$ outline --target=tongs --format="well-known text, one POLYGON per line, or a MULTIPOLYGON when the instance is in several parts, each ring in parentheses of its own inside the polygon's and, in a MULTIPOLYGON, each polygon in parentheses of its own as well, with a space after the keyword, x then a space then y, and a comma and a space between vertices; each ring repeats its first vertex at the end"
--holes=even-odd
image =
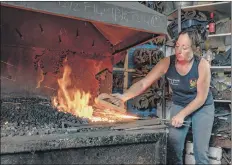
MULTIPOLYGON (((191 121, 184 121, 182 125, 185 126, 190 127, 190 125, 191 121)), ((159 119, 166 122, 171 123, 171 120, 167 119, 159 119)))

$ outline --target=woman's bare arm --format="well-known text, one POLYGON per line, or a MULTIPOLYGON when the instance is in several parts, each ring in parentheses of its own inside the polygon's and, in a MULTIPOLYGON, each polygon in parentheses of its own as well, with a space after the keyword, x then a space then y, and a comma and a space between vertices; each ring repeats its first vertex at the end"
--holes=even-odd
POLYGON ((169 67, 170 61, 170 57, 165 57, 165 58, 159 61, 154 67, 146 76, 146 77, 142 79, 134 84, 124 93, 120 99, 124 101, 124 102, 128 100, 141 94, 142 93, 156 81, 162 76, 166 73, 169 67))

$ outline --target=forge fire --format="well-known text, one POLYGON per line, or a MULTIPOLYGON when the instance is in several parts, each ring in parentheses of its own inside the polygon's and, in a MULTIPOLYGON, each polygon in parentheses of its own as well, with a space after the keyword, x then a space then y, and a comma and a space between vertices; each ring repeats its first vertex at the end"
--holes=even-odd
POLYGON ((70 76, 72 71, 68 64, 64 64, 64 72, 62 78, 58 79, 59 88, 57 94, 58 95, 53 98, 53 105, 60 111, 71 113, 72 115, 80 117, 89 119, 93 122, 101 121, 110 122, 114 122, 118 120, 127 119, 137 119, 137 117, 124 114, 123 112, 116 112, 112 109, 101 109, 95 106, 90 106, 89 103, 90 98, 92 97, 90 93, 86 93, 78 89, 76 89, 74 84, 71 80, 70 76))
POLYGON ((32 12, 7 7, 3 7, 2 12, 8 16, 2 18, 2 24, 1 28, 2 32, 1 67, 1 129, 2 127, 1 136, 3 137, 7 136, 49 134, 59 132, 64 133, 68 131, 63 128, 69 123, 78 125, 91 124, 89 123, 98 124, 99 122, 110 123, 138 119, 135 116, 98 107, 93 100, 101 93, 112 93, 112 71, 114 58, 112 58, 112 51, 109 41, 98 32, 95 26, 101 27, 102 25, 94 25, 89 22, 48 15, 43 15, 42 13, 32 12), (20 15, 22 19, 15 20, 16 15, 20 15))
MULTIPOLYGON (((67 58, 64 63, 64 68, 62 77, 57 79, 58 87, 59 87, 55 96, 51 97, 51 99, 37 98, 27 98, 19 97, 15 98, 11 97, 2 99, 2 107, 1 124, 2 130, 1 135, 2 137, 6 136, 27 135, 48 134, 53 133, 58 131, 62 132, 62 127, 66 121, 74 124, 80 124, 104 122, 106 123, 117 122, 126 120, 130 120, 137 119, 137 117, 132 115, 128 115, 122 112, 117 112, 111 109, 102 109, 95 105, 90 105, 91 94, 89 92, 85 92, 75 87, 75 82, 72 82, 72 70, 68 64, 67 58)), ((43 75, 37 84, 43 84, 43 75)), ((35 88, 41 87, 39 85, 35 88)))

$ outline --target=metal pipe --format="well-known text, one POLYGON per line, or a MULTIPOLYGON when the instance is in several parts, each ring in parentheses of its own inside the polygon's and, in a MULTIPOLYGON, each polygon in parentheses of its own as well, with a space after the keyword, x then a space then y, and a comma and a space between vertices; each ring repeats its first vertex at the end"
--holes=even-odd
POLYGON ((179 3, 178 8, 178 34, 181 30, 181 3, 179 3))
MULTIPOLYGON (((163 90, 162 95, 162 118, 166 119, 167 114, 166 111, 166 101, 165 96, 166 90, 165 85, 166 81, 165 80, 165 76, 163 76, 162 79, 163 84, 162 85, 162 92, 163 90)), ((163 48, 164 54, 166 51, 166 46, 164 46, 164 50, 163 48)))

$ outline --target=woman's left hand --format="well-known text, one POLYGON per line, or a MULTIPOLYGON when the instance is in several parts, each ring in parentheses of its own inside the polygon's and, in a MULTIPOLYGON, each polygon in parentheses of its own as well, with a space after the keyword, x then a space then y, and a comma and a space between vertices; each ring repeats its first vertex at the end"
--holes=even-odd
POLYGON ((181 127, 183 124, 185 116, 181 115, 182 114, 178 114, 174 116, 171 121, 172 126, 177 127, 181 127))

